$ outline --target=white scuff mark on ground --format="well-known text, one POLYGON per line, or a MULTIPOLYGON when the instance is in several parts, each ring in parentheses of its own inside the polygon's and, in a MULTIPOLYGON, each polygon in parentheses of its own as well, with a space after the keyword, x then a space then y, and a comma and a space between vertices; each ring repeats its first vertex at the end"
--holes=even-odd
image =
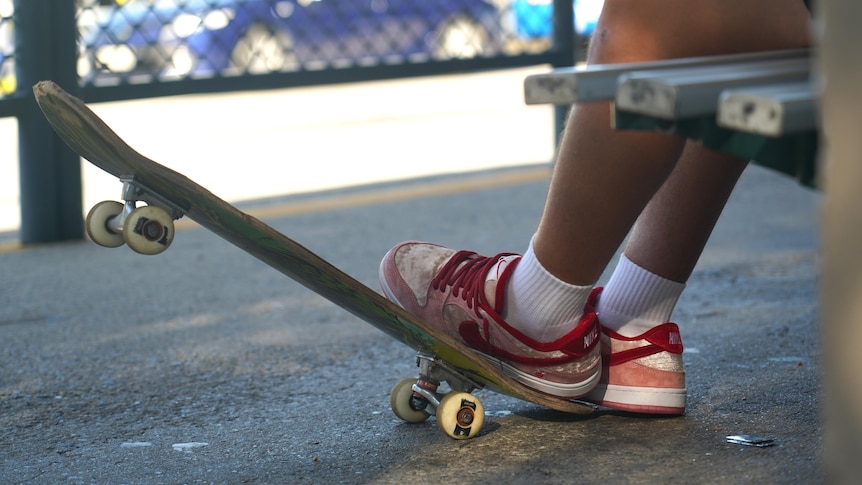
POLYGON ((173 444, 172 447, 175 451, 190 452, 194 449, 209 446, 209 443, 201 442, 190 442, 186 443, 181 443, 173 444))
POLYGON ((149 447, 153 445, 151 442, 125 442, 120 445, 121 448, 132 448, 149 447))
POLYGON ((767 359, 771 362, 786 363, 786 362, 793 363, 803 363, 807 360, 805 357, 795 356, 780 356, 778 357, 771 357, 767 359))

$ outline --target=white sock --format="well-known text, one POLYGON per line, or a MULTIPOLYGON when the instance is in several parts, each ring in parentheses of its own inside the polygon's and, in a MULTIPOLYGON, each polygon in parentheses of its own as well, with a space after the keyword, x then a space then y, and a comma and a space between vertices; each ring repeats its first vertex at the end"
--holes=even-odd
POLYGON ((579 322, 593 286, 579 286, 571 285, 555 277, 544 268, 534 254, 532 240, 529 247, 513 272, 506 291, 506 310, 503 316, 508 323, 533 339, 543 342, 550 342, 561 338, 574 328, 579 322))
POLYGON ((679 298, 685 288, 685 284, 669 280, 652 273, 632 262, 623 254, 609 281, 599 297, 596 310, 602 325, 627 337, 636 337, 661 324, 668 322, 679 298))

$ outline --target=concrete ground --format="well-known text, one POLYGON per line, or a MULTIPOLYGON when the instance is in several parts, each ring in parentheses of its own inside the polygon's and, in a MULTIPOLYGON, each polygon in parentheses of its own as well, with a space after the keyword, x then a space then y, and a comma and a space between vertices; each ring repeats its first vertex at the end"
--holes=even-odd
MULTIPOLYGON (((571 416, 483 391, 488 418, 482 435, 459 443, 438 432, 433 420, 417 425, 402 424, 388 409, 390 386, 415 372, 410 350, 204 230, 190 225, 179 232, 171 249, 158 257, 139 256, 124 248, 109 250, 81 241, 0 252, 0 483, 169 483, 390 483, 451 481, 470 483, 824 483, 821 366, 818 295, 818 223, 820 196, 779 175, 751 166, 734 195, 674 317, 683 330, 689 399, 684 417, 655 418, 603 411, 587 417, 571 416), (727 443, 726 435, 749 434, 774 440, 774 446, 761 448, 727 443)), ((367 284, 376 286, 378 261, 390 246, 404 239, 421 239, 487 252, 524 249, 534 230, 547 188, 548 167, 532 165, 247 202, 242 206, 367 284)))

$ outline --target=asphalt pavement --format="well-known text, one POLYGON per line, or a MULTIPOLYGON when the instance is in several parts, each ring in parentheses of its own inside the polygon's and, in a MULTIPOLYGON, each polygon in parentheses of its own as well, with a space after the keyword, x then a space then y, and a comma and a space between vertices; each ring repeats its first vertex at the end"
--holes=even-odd
MULTIPOLYGON (((751 166, 731 200, 675 314, 683 332, 689 399, 684 417, 656 418, 601 410, 587 417, 566 415, 489 392, 481 392, 488 416, 483 432, 471 441, 451 441, 431 421, 416 425, 402 423, 390 412, 388 398, 391 385, 415 373, 412 351, 201 228, 184 224, 168 252, 154 257, 136 255, 126 248, 106 249, 85 241, 4 250, 0 259, 0 483, 92 484, 275 483, 815 483, 824 482, 821 365, 818 307, 818 221, 821 196, 776 173, 751 166), (772 440, 767 448, 728 443, 726 436, 744 434, 772 440)), ((484 252, 523 251, 535 227, 547 190, 549 167, 535 165, 403 181, 243 203, 242 207, 375 288, 378 261, 391 246, 404 239, 422 239, 484 252)))

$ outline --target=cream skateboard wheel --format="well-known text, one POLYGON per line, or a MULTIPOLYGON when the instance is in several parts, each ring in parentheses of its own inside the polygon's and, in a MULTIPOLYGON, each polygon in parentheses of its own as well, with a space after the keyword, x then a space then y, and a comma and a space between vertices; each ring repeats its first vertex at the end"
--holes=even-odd
POLYGON ((484 408, 481 402, 477 397, 465 392, 452 392, 443 397, 436 411, 437 426, 452 439, 467 439, 476 436, 481 429, 485 418, 484 408))
POLYGON ((91 240, 100 246, 112 248, 122 246, 125 242, 122 234, 111 230, 108 226, 109 220, 121 214, 124 208, 123 204, 115 201, 102 201, 94 206, 89 212, 87 216, 85 225, 87 233, 91 240))
POLYGON ((390 404, 393 411, 397 417, 408 423, 420 423, 425 421, 430 415, 427 411, 414 409, 411 403, 414 394, 412 387, 417 381, 415 378, 406 378, 394 386, 390 395, 390 404))
POLYGON ((144 206, 133 210, 129 215, 124 223, 123 236, 129 247, 139 253, 147 255, 159 254, 168 248, 174 237, 174 226, 172 217, 163 209, 153 206, 144 206))

